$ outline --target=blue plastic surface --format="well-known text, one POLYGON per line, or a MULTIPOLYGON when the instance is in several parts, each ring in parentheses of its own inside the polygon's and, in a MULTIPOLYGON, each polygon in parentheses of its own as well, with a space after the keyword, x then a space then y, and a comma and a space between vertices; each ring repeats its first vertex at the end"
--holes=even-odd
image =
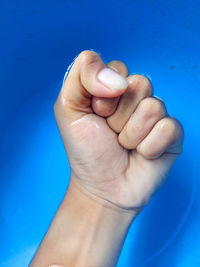
POLYGON ((61 201, 69 181, 70 171, 69 165, 53 115, 53 105, 61 86, 66 69, 77 54, 86 49, 94 49, 101 52, 105 62, 115 59, 122 60, 128 65, 130 72, 151 75, 155 94, 164 100, 170 114, 181 121, 185 129, 185 138, 184 151, 173 167, 166 183, 132 225, 119 260, 118 267, 138 267, 142 266, 157 267, 193 267, 200 266, 200 199, 199 190, 200 162, 199 158, 200 144, 199 138, 200 134, 200 106, 199 102, 200 96, 200 1, 178 0, 171 1, 151 0, 137 1, 76 0, 72 1, 58 0, 38 1, 22 0, 0 1, 0 155, 0 267, 20 267, 27 266, 31 259, 47 229, 61 201))

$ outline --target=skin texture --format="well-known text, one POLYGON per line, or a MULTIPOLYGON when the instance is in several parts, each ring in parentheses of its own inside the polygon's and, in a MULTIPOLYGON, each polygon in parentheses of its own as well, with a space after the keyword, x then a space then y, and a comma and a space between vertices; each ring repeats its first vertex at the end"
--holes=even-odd
POLYGON ((184 136, 183 129, 179 121, 168 114, 164 103, 159 99, 153 97, 153 88, 151 82, 145 77, 141 75, 130 75, 127 66, 122 62, 116 60, 110 62, 106 66, 98 54, 93 51, 87 50, 79 54, 66 79, 54 106, 55 116, 66 151, 71 168, 70 186, 59 210, 31 265, 32 266, 48 266, 57 260, 56 264, 64 264, 64 266, 115 266, 129 227, 136 216, 150 200, 152 196, 164 182, 171 167, 177 158, 181 154, 184 136), (113 92, 97 79, 98 72, 105 67, 111 68, 125 78, 128 83, 127 88, 113 92), (54 251, 53 239, 58 249, 60 245, 57 231, 58 225, 64 225, 69 229, 78 225, 76 233, 70 238, 69 232, 62 240, 62 252, 54 251), (94 229, 93 234, 84 226, 79 229, 80 215, 90 208, 90 213, 85 220, 90 227, 94 229), (70 247, 70 240, 80 236, 84 231, 85 243, 79 239, 79 246, 70 247), (79 256, 81 244, 89 248, 79 256), (95 242, 87 241, 88 236, 92 236, 92 240, 99 240, 95 242), (108 240, 102 241, 106 235, 112 237, 108 240), (76 199, 76 207, 74 206, 72 199, 76 199), (65 243, 67 247, 68 253, 63 248, 65 243), (107 248, 106 253, 103 247, 107 248))

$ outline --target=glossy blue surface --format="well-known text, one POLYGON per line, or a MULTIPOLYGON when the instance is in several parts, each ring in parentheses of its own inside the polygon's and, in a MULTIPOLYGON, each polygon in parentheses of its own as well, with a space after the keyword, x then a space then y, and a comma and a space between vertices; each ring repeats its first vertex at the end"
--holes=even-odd
POLYGON ((150 75, 156 95, 163 98, 170 114, 181 121, 185 129, 185 139, 184 152, 173 167, 166 183, 132 225, 119 260, 118 267, 144 266, 161 267, 189 267, 200 266, 200 197, 198 193, 200 189, 200 162, 199 158, 200 144, 200 125, 199 121, 200 107, 200 1, 179 0, 169 1, 154 0, 134 1, 129 0, 117 1, 95 0, 97 1, 81 0, 68 1, 62 0, 35 1, 25 0, 0 1, 0 155, 0 267, 12 266, 19 267, 27 266, 46 231, 61 201, 69 181, 70 168, 53 115, 53 104, 60 89, 65 71, 75 56, 84 49, 94 49, 101 52, 105 62, 115 59, 122 60, 128 65, 130 72, 150 75))

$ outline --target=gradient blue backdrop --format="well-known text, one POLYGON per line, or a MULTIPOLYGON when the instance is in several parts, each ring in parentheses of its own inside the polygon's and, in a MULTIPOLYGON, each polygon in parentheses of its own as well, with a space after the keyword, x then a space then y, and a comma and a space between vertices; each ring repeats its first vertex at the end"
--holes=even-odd
POLYGON ((76 55, 86 49, 94 49, 101 53, 105 62, 115 59, 122 60, 128 65, 130 72, 149 75, 154 86, 155 94, 165 101, 170 114, 181 121, 185 129, 185 139, 184 152, 173 167, 166 183, 132 225, 119 260, 118 267, 138 267, 142 266, 157 267, 189 267, 200 266, 200 205, 199 184, 200 165, 199 154, 200 144, 199 140, 200 132, 200 36, 200 0, 176 0, 172 1, 152 0, 51 0, 0 0, 0 199, 0 267, 20 267, 27 266, 31 259, 47 229, 61 201, 69 181, 70 171, 69 165, 53 115, 53 105, 61 86, 66 69, 76 55))

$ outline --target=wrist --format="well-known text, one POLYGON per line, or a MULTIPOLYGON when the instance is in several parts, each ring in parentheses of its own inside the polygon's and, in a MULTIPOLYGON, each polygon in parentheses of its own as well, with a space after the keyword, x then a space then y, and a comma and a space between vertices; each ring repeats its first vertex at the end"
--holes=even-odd
POLYGON ((83 195, 92 201, 92 202, 100 205, 106 209, 116 211, 117 213, 122 215, 122 217, 130 217, 134 219, 141 211, 144 207, 144 205, 134 205, 124 204, 124 199, 127 200, 125 193, 120 190, 118 190, 114 183, 112 184, 108 183, 108 187, 104 185, 102 186, 97 183, 97 188, 94 188, 94 183, 91 184, 90 182, 84 180, 78 176, 72 171, 71 174, 70 185, 72 186, 69 186, 67 191, 69 192, 71 188, 75 187, 79 192, 82 196, 83 195), (114 188, 114 193, 110 189, 111 187, 114 188))
POLYGON ((30 266, 32 267, 37 266, 46 267, 53 264, 78 267, 89 267, 93 266, 100 267, 115 267, 131 223, 136 216, 138 212, 131 210, 124 210, 111 205, 105 201, 94 197, 87 192, 71 177, 70 183, 65 196, 53 220, 49 229, 30 266))
POLYGON ((107 203, 107 201, 99 198, 91 194, 83 188, 71 177, 70 183, 65 197, 63 203, 65 207, 65 213, 68 218, 68 223, 71 219, 71 223, 67 226, 70 239, 70 243, 75 245, 74 246, 71 251, 74 256, 72 257, 76 258, 76 262, 75 266, 110 266, 116 266, 117 261, 124 243, 127 233, 132 222, 137 215, 139 211, 131 210, 125 210, 116 206, 111 203, 107 203))

